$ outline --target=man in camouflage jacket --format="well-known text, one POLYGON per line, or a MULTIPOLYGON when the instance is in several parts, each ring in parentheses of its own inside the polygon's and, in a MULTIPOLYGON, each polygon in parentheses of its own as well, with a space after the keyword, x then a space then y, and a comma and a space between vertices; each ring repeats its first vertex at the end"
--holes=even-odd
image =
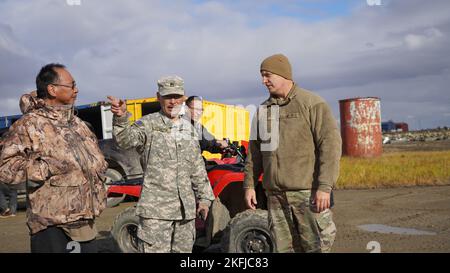
POLYGON ((73 115, 73 107, 78 91, 73 78, 62 64, 49 64, 42 68, 36 79, 37 91, 23 96, 19 102, 24 115, 12 125, 4 140, 0 158, 0 181, 12 185, 26 182, 27 194, 27 224, 31 233, 31 252, 66 252, 70 241, 79 241, 82 252, 96 252, 95 240, 96 232, 94 220, 105 209, 106 193, 103 183, 107 164, 98 146, 96 137, 81 119, 73 115))
POLYGON ((113 136, 119 146, 125 149, 137 148, 141 155, 144 162, 144 181, 140 199, 137 205, 136 213, 140 218, 137 234, 141 241, 140 246, 140 252, 191 252, 195 239, 195 215, 202 215, 205 220, 211 202, 214 198, 201 155, 198 139, 194 127, 185 119, 179 117, 180 109, 184 99, 184 81, 176 75, 159 79, 157 97, 161 106, 161 111, 143 117, 131 125, 128 119, 130 114, 126 112, 126 103, 113 97, 108 97, 111 101, 111 109, 114 114, 113 123, 113 136), (198 201, 198 207, 196 211, 196 201, 198 201))

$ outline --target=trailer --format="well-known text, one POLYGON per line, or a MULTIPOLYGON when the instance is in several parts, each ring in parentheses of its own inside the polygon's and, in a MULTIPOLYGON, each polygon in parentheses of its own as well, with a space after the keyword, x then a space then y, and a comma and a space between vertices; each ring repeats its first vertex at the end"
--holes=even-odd
MULTIPOLYGON (((112 181, 118 181, 142 177, 143 171, 140 160, 140 156, 135 149, 125 150, 119 147, 112 138, 112 121, 113 115, 110 109, 110 103, 103 101, 75 106, 75 115, 84 120, 98 138, 99 142, 99 146, 102 151, 109 166, 106 172, 108 183, 112 181)), ((249 139, 250 129, 249 112, 244 108, 203 100, 204 113, 200 122, 218 139, 226 138, 239 143, 243 140, 246 141, 249 139)), ((156 97, 135 99, 126 99, 127 111, 131 113, 130 122, 133 122, 148 114, 160 111, 160 105, 156 97)), ((128 196, 134 196, 117 192, 109 191, 108 187, 108 207, 116 206, 128 196)), ((13 115, 11 116, 0 117, 0 137, 9 127, 13 123, 21 117, 21 115, 13 115)), ((212 154, 204 151, 203 156, 208 159, 220 158, 221 154, 212 154)))

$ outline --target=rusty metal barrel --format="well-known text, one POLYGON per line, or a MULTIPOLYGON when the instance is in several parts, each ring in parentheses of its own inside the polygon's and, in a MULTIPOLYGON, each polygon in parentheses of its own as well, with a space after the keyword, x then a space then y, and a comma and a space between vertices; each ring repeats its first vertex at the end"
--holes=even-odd
POLYGON ((355 157, 376 157, 382 155, 382 137, 381 120, 380 99, 375 97, 366 97, 362 98, 354 98, 342 100, 339 101, 340 107, 340 114, 341 132, 343 148, 343 155, 355 157))

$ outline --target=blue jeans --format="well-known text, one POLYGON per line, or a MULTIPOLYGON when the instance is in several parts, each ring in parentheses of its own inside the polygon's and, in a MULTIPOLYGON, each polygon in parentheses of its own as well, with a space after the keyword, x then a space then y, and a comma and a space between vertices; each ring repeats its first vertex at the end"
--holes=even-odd
POLYGON ((15 214, 17 210, 17 191, 16 189, 12 189, 0 182, 0 212, 4 212, 5 210, 9 208, 12 214, 15 214), (8 199, 9 201, 9 206, 8 203, 8 199))

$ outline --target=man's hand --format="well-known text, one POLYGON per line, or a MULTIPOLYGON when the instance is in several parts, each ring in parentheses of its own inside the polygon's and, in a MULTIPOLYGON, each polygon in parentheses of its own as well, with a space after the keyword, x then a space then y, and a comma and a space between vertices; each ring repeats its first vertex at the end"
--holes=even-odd
POLYGON ((111 112, 115 115, 119 117, 120 117, 126 114, 127 110, 125 101, 112 96, 107 96, 111 103, 111 112))
POLYGON ((204 221, 206 220, 208 215, 209 209, 209 208, 206 204, 202 203, 199 203, 196 213, 197 217, 199 217, 204 221))
POLYGON ((252 189, 248 188, 250 189, 245 189, 245 203, 247 207, 248 208, 254 210, 256 209, 257 202, 256 199, 256 193, 254 189, 252 189))
POLYGON ((316 207, 316 211, 320 213, 321 212, 329 208, 330 208, 330 193, 325 192, 318 190, 317 191, 315 195, 313 203, 316 207))
POLYGON ((228 144, 226 140, 217 140, 216 142, 219 144, 221 149, 224 149, 228 147, 228 144))

